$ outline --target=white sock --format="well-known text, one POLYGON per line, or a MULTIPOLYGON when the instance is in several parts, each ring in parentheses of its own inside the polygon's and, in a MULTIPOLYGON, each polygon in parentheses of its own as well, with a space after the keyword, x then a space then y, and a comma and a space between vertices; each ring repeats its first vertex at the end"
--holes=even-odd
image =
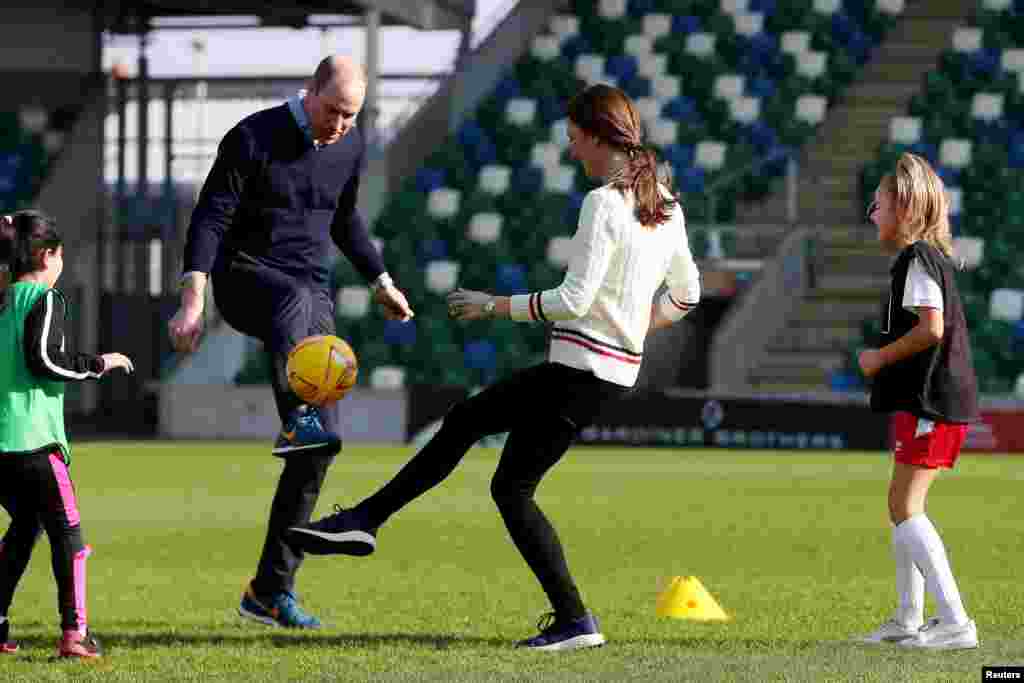
POLYGON ((7 617, 5 616, 0 616, 0 624, 2 624, 6 622, 7 621, 7 617))
POLYGON ((898 534, 895 526, 892 531, 892 549, 896 567, 896 582, 899 601, 899 605, 895 618, 904 625, 914 629, 924 622, 924 595, 925 583, 924 576, 911 557, 910 549, 905 540, 906 534, 898 534))
POLYGON ((926 515, 920 514, 907 519, 894 529, 894 537, 898 537, 909 548, 910 557, 924 576, 927 588, 936 600, 939 617, 946 623, 964 624, 969 620, 963 606, 960 594, 947 557, 944 545, 937 531, 926 515))

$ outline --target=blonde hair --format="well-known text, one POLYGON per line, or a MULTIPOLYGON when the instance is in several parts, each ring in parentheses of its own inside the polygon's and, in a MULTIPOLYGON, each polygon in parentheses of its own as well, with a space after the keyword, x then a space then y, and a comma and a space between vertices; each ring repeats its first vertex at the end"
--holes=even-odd
POLYGON ((899 231, 900 240, 909 245, 917 241, 925 241, 943 253, 949 258, 953 258, 953 247, 948 215, 949 201, 943 182, 924 158, 910 153, 903 153, 898 160, 894 171, 884 176, 879 183, 880 188, 889 193, 902 216, 899 231))

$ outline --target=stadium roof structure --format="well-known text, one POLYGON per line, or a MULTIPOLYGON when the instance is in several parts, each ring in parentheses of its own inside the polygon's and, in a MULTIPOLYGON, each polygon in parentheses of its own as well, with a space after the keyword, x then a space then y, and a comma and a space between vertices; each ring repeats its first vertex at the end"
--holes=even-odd
POLYGON ((118 33, 135 34, 164 26, 154 25, 154 19, 166 18, 229 17, 258 17, 260 22, 249 27, 286 26, 296 28, 323 25, 309 19, 316 16, 339 15, 360 18, 369 10, 377 9, 381 12, 381 25, 405 25, 424 30, 461 30, 472 20, 475 10, 475 0, 294 0, 287 2, 263 0, 107 0, 93 4, 104 20, 105 29, 118 33))

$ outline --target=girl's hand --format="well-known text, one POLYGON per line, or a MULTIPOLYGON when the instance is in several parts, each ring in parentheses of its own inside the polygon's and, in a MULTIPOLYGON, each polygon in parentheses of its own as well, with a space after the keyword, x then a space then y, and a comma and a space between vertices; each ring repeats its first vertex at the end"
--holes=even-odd
POLYGON ((858 363, 863 374, 867 377, 872 377, 877 374, 883 366, 881 353, 875 349, 867 349, 860 352, 858 356, 858 363))
POLYGON ((130 358, 120 353, 108 353, 101 356, 104 362, 104 368, 102 374, 105 375, 115 368, 121 368, 125 370, 126 374, 131 374, 134 370, 134 365, 130 358))

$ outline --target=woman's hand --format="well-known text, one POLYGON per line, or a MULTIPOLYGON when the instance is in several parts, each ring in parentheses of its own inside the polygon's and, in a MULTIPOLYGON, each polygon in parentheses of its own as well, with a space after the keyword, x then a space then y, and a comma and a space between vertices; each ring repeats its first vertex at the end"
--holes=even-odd
POLYGON ((496 301, 493 296, 483 292, 461 289, 456 289, 449 294, 447 298, 449 316, 455 320, 466 321, 494 318, 496 301))
POLYGON ((121 368, 125 370, 126 374, 131 374, 134 370, 134 365, 130 358, 120 353, 103 353, 101 357, 104 363, 104 368, 101 374, 105 375, 115 368, 121 368))

